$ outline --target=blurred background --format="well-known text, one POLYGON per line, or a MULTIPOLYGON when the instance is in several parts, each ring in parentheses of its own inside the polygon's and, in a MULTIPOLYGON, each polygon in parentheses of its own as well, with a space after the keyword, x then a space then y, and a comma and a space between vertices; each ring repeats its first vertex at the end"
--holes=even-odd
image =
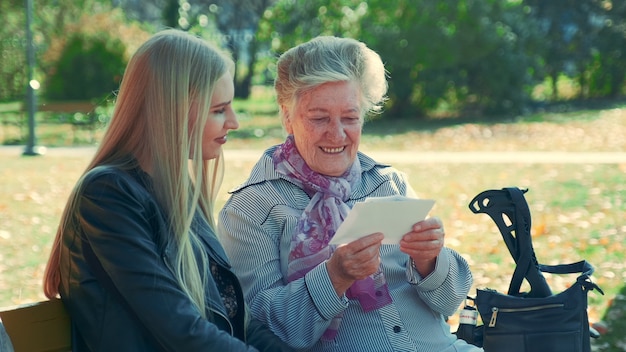
MULTIPOLYGON (((437 198, 436 213, 446 223, 447 244, 462 253, 472 266, 476 286, 507 290, 513 263, 492 220, 471 214, 466 203, 482 190, 513 186, 531 189, 527 196, 533 216, 533 239, 539 260, 549 265, 587 259, 597 268, 593 278, 607 294, 589 293, 590 321, 604 335, 594 343, 593 351, 626 351, 626 162, 539 162, 519 157, 518 151, 620 154, 626 152, 626 0, 188 0, 0 0, 0 145, 0 198, 0 307, 42 300, 41 277, 63 206, 75 182, 87 164, 110 116, 126 63, 139 44, 160 29, 173 27, 193 32, 229 50, 236 62, 236 107, 241 127, 229 135, 227 150, 246 149, 259 150, 284 139, 272 88, 276 57, 289 48, 318 35, 346 36, 361 40, 380 54, 389 73, 389 98, 382 112, 366 124, 360 148, 365 151, 389 150, 413 153, 416 158, 394 164, 409 175, 420 196, 437 198), (507 163, 454 162, 422 158, 443 151, 505 152, 511 156, 507 163), (21 157, 37 153, 36 144, 49 147, 70 146, 40 158, 21 157)), ((226 191, 244 180, 255 160, 227 159, 227 175, 217 204, 222 205, 228 195, 226 191)), ((567 288, 573 278, 550 278, 555 292, 567 288)))
MULTIPOLYGON (((254 87, 272 84, 276 56, 294 45, 321 34, 352 37, 361 40, 380 54, 390 74, 389 101, 381 118, 415 120, 449 117, 466 118, 526 114, 549 108, 565 109, 574 106, 603 103, 624 97, 626 74, 626 2, 621 0, 367 0, 306 0, 37 0, 3 0, 0 4, 0 101, 4 124, 19 123, 8 117, 10 111, 27 110, 27 82, 35 82, 37 104, 73 101, 88 102, 93 105, 58 108, 80 113, 93 112, 113 99, 127 61, 137 46, 151 34, 165 27, 175 27, 196 33, 229 49, 237 62, 236 95, 243 100, 249 98, 254 87)), ((107 118, 105 111, 100 110, 99 122, 107 118)), ((78 125, 84 117, 72 117, 78 125)))

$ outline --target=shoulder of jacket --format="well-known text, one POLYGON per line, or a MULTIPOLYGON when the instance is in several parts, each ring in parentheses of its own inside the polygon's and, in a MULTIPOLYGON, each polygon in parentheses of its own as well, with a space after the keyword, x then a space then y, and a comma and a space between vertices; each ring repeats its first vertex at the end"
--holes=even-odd
POLYGON ((106 185, 110 185, 125 188, 135 189, 142 192, 148 192, 149 183, 150 183, 149 177, 140 170, 136 169, 127 170, 117 167, 109 165, 103 165, 95 167, 84 174, 81 182, 84 186, 95 185, 99 186, 106 185))

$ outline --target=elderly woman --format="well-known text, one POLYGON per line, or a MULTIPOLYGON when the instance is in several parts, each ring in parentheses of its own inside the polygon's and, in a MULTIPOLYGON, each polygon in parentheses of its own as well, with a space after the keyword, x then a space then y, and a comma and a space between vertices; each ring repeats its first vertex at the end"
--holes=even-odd
POLYGON ((466 297, 473 280, 466 262, 459 254, 444 246, 444 229, 436 216, 416 223, 397 245, 382 244, 383 234, 374 233, 344 245, 328 245, 335 232, 354 204, 370 197, 398 195, 415 196, 404 174, 389 166, 377 162, 358 151, 365 114, 379 109, 387 90, 384 65, 376 53, 357 40, 332 37, 319 37, 286 51, 279 59, 275 87, 284 127, 288 133, 286 141, 265 151, 246 182, 234 190, 219 216, 219 228, 225 248, 240 279, 253 316, 265 323, 285 342, 298 349, 345 351, 479 351, 451 333, 445 317, 453 314, 466 297))

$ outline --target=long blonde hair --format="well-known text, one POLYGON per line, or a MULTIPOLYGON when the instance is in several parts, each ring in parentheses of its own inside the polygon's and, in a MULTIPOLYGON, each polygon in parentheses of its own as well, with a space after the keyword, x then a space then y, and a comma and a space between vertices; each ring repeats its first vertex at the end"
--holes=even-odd
MULTIPOLYGON (((202 134, 209 111, 215 83, 227 72, 232 72, 233 63, 228 55, 204 40, 179 30, 167 29, 156 34, 140 46, 129 62, 121 84, 112 118, 98 150, 83 174, 100 165, 111 165, 126 170, 138 167, 149 167, 157 199, 166 216, 177 251, 174 272, 181 287, 196 304, 201 314, 205 316, 204 282, 208 266, 206 252, 199 256, 194 255, 194 248, 202 250, 203 246, 198 245, 199 238, 192 230, 191 224, 195 212, 201 212, 214 229, 214 203, 223 175, 222 156, 212 160, 202 160, 202 134), (198 120, 189 131, 188 116, 192 102, 198 103, 198 120)), ((60 262, 63 233, 76 229, 72 217, 80 198, 82 178, 77 183, 64 210, 56 235, 44 276, 44 293, 48 298, 57 297, 61 282, 60 262)))

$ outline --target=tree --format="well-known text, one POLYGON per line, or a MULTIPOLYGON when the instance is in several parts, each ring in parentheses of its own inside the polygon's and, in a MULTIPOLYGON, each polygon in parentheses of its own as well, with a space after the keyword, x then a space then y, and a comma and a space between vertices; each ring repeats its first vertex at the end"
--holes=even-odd
POLYGON ((367 2, 359 0, 340 0, 336 1, 314 0, 299 2, 291 0, 281 0, 266 11, 260 25, 259 38, 265 42, 271 43, 271 49, 279 54, 298 44, 302 43, 316 36, 323 35, 330 35, 354 38, 358 38, 361 33, 361 20, 368 8, 367 2))
POLYGON ((340 0, 329 2, 325 0, 314 0, 298 2, 291 0, 279 0, 275 5, 267 9, 259 23, 259 28, 257 32, 257 39, 260 47, 264 50, 267 63, 263 70, 264 82, 271 82, 273 70, 276 57, 295 45, 302 43, 318 35, 331 35, 359 39, 361 30, 360 20, 367 10, 367 3, 360 0, 340 0))
POLYGON ((179 27, 179 14, 180 6, 178 0, 167 0, 165 5, 163 8, 162 14, 163 22, 166 27, 177 28, 179 27))
POLYGON ((102 33, 98 35, 89 35, 80 32, 72 33, 67 41, 60 58, 55 63, 52 67, 47 78, 45 88, 45 96, 51 100, 81 100, 104 99, 118 88, 126 65, 125 46, 118 38, 114 38, 102 33))
POLYGON ((390 1, 370 1, 368 10, 362 21, 363 25, 362 38, 375 50, 381 54, 390 73, 389 102, 389 115, 398 118, 409 116, 424 116, 429 109, 434 108, 447 91, 448 83, 460 58, 456 54, 456 49, 450 43, 450 37, 456 33, 454 26, 452 9, 456 8, 455 2, 422 1, 416 3, 404 0, 392 0, 390 1))
POLYGON ((127 23, 120 8, 101 12, 86 13, 73 22, 65 24, 63 30, 64 35, 52 37, 46 51, 41 57, 41 66, 46 78, 43 83, 44 93, 48 99, 57 100, 80 100, 103 99, 116 91, 121 80, 127 61, 138 46, 146 40, 151 34, 135 23, 127 23))
POLYGON ((595 1, 597 14, 592 15, 591 21, 602 27, 594 39, 592 51, 592 58, 585 70, 586 81, 588 85, 587 95, 591 98, 603 97, 616 98, 625 93, 626 71, 626 1, 601 2, 595 1))
MULTIPOLYGON (((0 65, 0 101, 10 101, 23 99, 25 95, 25 89, 27 82, 26 43, 24 2, 19 0, 11 0, 7 1, 0 1, 0 19, 2 23, 0 30, 0 54, 2 58, 2 65, 0 65)), ((106 7, 103 0, 39 0, 34 8, 32 27, 36 57, 35 62, 34 77, 39 80, 43 80, 41 67, 45 67, 47 63, 46 58, 41 55, 48 50, 48 44, 56 38, 65 34, 63 31, 66 24, 74 21, 81 16, 84 11, 95 13, 103 11, 106 7)))
MULTIPOLYGON (((112 10, 108 0, 39 0, 34 8, 34 13, 32 26, 35 50, 35 59, 34 78, 44 83, 51 69, 59 58, 64 46, 71 34, 77 31, 89 32, 98 28, 111 36, 120 38, 127 49, 125 53, 126 58, 147 37, 146 31, 134 23, 128 24, 119 10, 116 12, 112 10), (100 20, 94 20, 95 16, 101 15, 100 20)), ((27 81, 24 2, 19 0, 0 1, 0 19, 4 25, 0 28, 0 53, 2 60, 0 67, 0 101, 11 101, 24 99, 27 81)))
POLYGON ((0 66, 0 102, 7 101, 12 101, 22 99, 25 95, 25 89, 27 82, 26 62, 25 19, 23 1, 2 1, 0 4, 0 20, 3 24, 0 28, 0 55, 2 62, 0 66))
POLYGON ((259 22, 265 11, 277 1, 275 0, 214 0, 207 6, 214 19, 217 28, 223 36, 225 45, 232 54, 237 66, 235 76, 235 88, 236 96, 242 98, 249 98, 252 80, 255 73, 255 68, 259 46, 258 38, 256 34, 259 26, 259 22))
POLYGON ((130 22, 136 22, 153 27, 165 26, 174 28, 178 27, 179 7, 180 7, 179 0, 106 0, 110 2, 113 8, 122 8, 126 18, 130 22))
POLYGON ((419 1, 401 0, 338 1, 328 4, 324 1, 309 1, 305 3, 283 0, 267 11, 262 25, 267 39, 273 42, 272 48, 279 53, 296 44, 321 34, 352 37, 364 42, 380 54, 390 74, 389 97, 385 116, 398 117, 423 117, 442 104, 460 109, 468 106, 486 112, 519 111, 529 99, 530 88, 535 82, 539 55, 528 54, 527 50, 536 49, 539 36, 532 29, 533 23, 519 2, 492 0, 457 0, 451 1, 423 0, 419 1))
POLYGON ((532 7, 533 15, 539 22, 542 33, 549 45, 545 53, 545 69, 552 83, 552 100, 559 100, 559 95, 557 83, 559 77, 562 73, 571 78, 578 77, 582 79, 584 68, 592 57, 592 42, 599 29, 590 21, 592 14, 596 12, 592 1, 565 0, 542 1, 538 0, 524 0, 524 4, 532 7))
MULTIPOLYGON (((516 3, 496 0, 481 2, 483 9, 479 11, 480 27, 473 31, 467 27, 459 27, 459 35, 456 39, 456 43, 465 43, 463 53, 478 49, 481 55, 469 58, 464 54, 459 66, 463 82, 470 98, 475 98, 471 103, 466 101, 468 107, 476 106, 481 113, 491 115, 504 113, 509 114, 518 114, 525 110, 531 102, 532 89, 544 78, 541 74, 545 44, 535 19, 531 17, 525 7, 516 3), (463 33, 471 33, 475 40, 469 40, 463 33), (481 43, 476 48, 474 43, 481 43)), ((470 18, 475 15, 470 13, 470 18)))
POLYGON ((533 30, 532 21, 519 3, 496 0, 484 0, 480 1, 460 0, 451 1, 423 0, 418 3, 405 0, 368 1, 369 9, 363 20, 362 37, 386 59, 386 63, 391 75, 390 93, 391 103, 391 117, 422 116, 443 103, 458 109, 469 108, 485 113, 519 112, 530 98, 530 89, 536 82, 538 56, 528 50, 538 48, 539 36, 533 30))

